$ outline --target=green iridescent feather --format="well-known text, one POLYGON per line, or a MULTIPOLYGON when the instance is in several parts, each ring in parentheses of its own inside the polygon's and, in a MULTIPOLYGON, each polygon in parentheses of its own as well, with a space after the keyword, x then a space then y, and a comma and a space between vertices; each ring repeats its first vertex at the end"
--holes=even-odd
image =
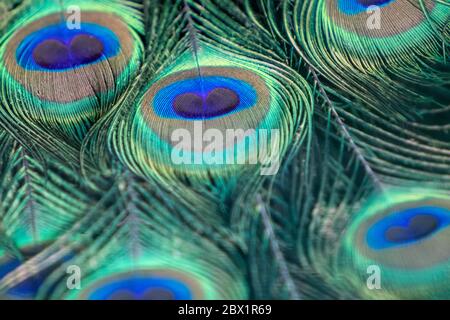
MULTIPOLYGON (((46 104, 19 86, 1 60, 2 94, 0 106, 0 297, 43 299, 169 299, 181 294, 193 299, 436 299, 449 297, 448 266, 448 235, 450 180, 450 102, 448 56, 450 6, 443 1, 393 0, 380 7, 381 28, 368 28, 378 13, 344 6, 339 0, 251 1, 191 0, 85 1, 80 4, 82 9, 113 13, 121 17, 135 42, 131 61, 114 83, 112 92, 99 92, 88 102, 46 104), (280 142, 272 151, 280 157, 279 169, 274 175, 261 175, 262 164, 173 163, 172 152, 175 147, 170 135, 179 128, 192 132, 194 121, 223 132, 227 129, 280 129, 280 142), (217 116, 198 112, 184 117, 174 113, 176 98, 189 92, 181 88, 195 86, 195 94, 208 98, 212 81, 233 85, 251 105, 217 116), (67 269, 74 265, 82 270, 82 290, 70 290, 67 285, 67 269), (376 265, 381 272, 381 289, 369 289, 368 268, 376 265), (135 293, 137 282, 168 284, 135 293), (56 113, 36 112, 40 107, 56 107, 56 113), (28 292, 19 285, 38 282, 28 292), (120 291, 108 292, 110 284, 122 286, 120 291), (5 265, 16 266, 2 275, 5 265)), ((0 5, 1 27, 0 53, 4 55, 17 30, 58 9, 52 1, 9 1, 0 5)), ((237 160, 235 152, 223 147, 218 154, 237 160)), ((259 146, 263 141, 254 138, 250 143, 259 146)), ((201 156, 213 157, 202 149, 201 156)), ((200 153, 187 150, 190 157, 200 153)), ((63 7, 73 3, 63 0, 63 7)))

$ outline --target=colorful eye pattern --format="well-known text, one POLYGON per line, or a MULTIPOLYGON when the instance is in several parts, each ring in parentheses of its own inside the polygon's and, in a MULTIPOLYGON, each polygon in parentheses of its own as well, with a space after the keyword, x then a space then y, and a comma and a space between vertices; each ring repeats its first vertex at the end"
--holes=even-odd
POLYGON ((120 47, 117 39, 115 35, 107 29, 97 25, 86 23, 82 25, 80 30, 68 31, 64 24, 55 25, 41 29, 37 32, 26 37, 22 42, 16 52, 16 58, 22 68, 30 70, 51 71, 61 70, 62 71, 70 68, 75 69, 98 61, 116 55, 120 47))
MULTIPOLYGON (((176 75, 172 78, 166 79, 167 83, 171 83, 155 93, 154 99, 150 104, 154 106, 154 110, 157 116, 162 118, 177 119, 184 119, 207 120, 244 110, 255 105, 257 97, 257 94, 251 85, 244 81, 230 77, 226 77, 214 75, 214 70, 208 69, 203 69, 201 79, 195 74, 197 70, 190 70, 186 73, 180 75, 176 75), (202 75, 205 71, 212 74, 211 76, 202 75), (189 76, 195 76, 190 79, 189 76)), ((217 69, 216 72, 218 75, 222 71, 230 71, 217 69)), ((265 85, 261 82, 255 85, 263 86, 265 85)), ((148 94, 154 93, 151 90, 148 94)))
POLYGON ((33 122, 40 129, 54 136, 63 137, 69 141, 81 142, 88 130, 98 118, 106 112, 132 79, 134 72, 138 70, 143 51, 139 36, 140 20, 118 10, 115 14, 98 8, 94 10, 82 10, 80 14, 81 20, 79 26, 69 26, 61 13, 52 13, 54 9, 46 9, 49 13, 42 13, 40 18, 24 18, 24 23, 18 27, 0 48, 1 61, 0 66, 0 75, 2 82, 2 91, 8 101, 15 101, 7 105, 4 112, 18 122, 33 122))
MULTIPOLYGON (((356 33, 360 35, 375 38, 382 38, 396 36, 415 28, 426 21, 426 17, 417 2, 407 0, 403 1, 397 0, 382 1, 345 0, 327 0, 326 4, 326 8, 328 15, 332 22, 352 33, 356 33), (369 28, 368 23, 369 17, 375 13, 367 10, 372 5, 378 6, 380 11, 380 28, 369 28)), ((436 5, 434 1, 428 0, 424 0, 425 6, 429 12, 433 11, 436 5)))
POLYGON ((450 223, 450 211, 443 208, 428 206, 406 209, 392 214, 374 224, 367 232, 367 240, 369 247, 375 250, 380 250, 397 246, 403 246, 424 240, 425 238, 430 237, 443 228, 447 227, 450 223))
POLYGON ((51 14, 28 24, 16 32, 8 42, 4 58, 5 66, 11 76, 29 92, 40 99, 52 102, 65 103, 73 102, 115 89, 117 80, 127 67, 132 66, 135 42, 128 26, 117 16, 107 13, 83 11, 81 15, 82 19, 79 29, 69 29, 59 14, 51 14))
POLYGON ((204 129, 212 128, 225 129, 241 128, 245 130, 252 128, 257 128, 269 109, 270 99, 267 86, 259 76, 247 70, 236 68, 203 67, 201 71, 201 79, 198 74, 198 70, 192 69, 173 74, 157 82, 147 91, 141 104, 142 113, 146 123, 155 132, 162 133, 161 137, 165 142, 172 143, 170 132, 180 128, 185 128, 194 134, 193 120, 203 121, 204 129), (158 120, 165 124, 166 130, 162 132, 158 120))
POLYGON ((182 273, 169 270, 154 270, 148 271, 143 270, 134 272, 117 274, 103 279, 92 284, 83 295, 82 299, 97 300, 184 300, 201 299, 202 293, 199 285, 193 280, 182 273))
POLYGON ((395 295, 402 297, 412 296, 417 297, 426 296, 425 292, 432 292, 431 297, 437 297, 450 291, 450 280, 447 275, 450 267, 450 252, 447 247, 450 242, 450 199, 425 191, 414 193, 397 192, 392 195, 375 197, 350 225, 345 240, 344 250, 346 257, 350 258, 357 274, 365 275, 367 267, 374 265, 381 267, 381 275, 384 287, 395 295), (407 291, 411 289, 414 285, 416 289, 407 291))
POLYGON ((349 15, 351 15, 358 14, 362 12, 366 12, 369 7, 374 6, 384 7, 390 3, 397 0, 353 0, 355 1, 349 0, 338 0, 338 6, 339 10, 349 15))
POLYGON ((275 108, 273 94, 263 78, 252 70, 240 67, 230 66, 205 66, 200 69, 192 68, 174 72, 163 77, 151 85, 144 95, 140 103, 136 119, 134 119, 135 131, 140 138, 142 151, 145 155, 150 157, 150 161, 166 167, 174 168, 171 156, 175 148, 192 156, 192 160, 199 156, 204 158, 200 161, 203 166, 196 164, 183 166, 182 170, 217 169, 224 169, 223 163, 230 164, 239 163, 236 149, 245 150, 247 158, 240 162, 247 164, 257 156, 257 151, 252 153, 258 143, 259 134, 261 129, 265 129, 269 146, 267 150, 271 150, 271 129, 276 129, 284 134, 283 127, 285 110, 275 108), (193 140, 203 139, 202 134, 209 131, 209 128, 218 132, 224 137, 222 150, 208 151, 206 147, 208 143, 202 142, 198 145, 193 140), (174 138, 174 132, 181 129, 185 130, 192 142, 186 147, 177 145, 180 141, 174 138), (226 140, 228 129, 235 131, 250 133, 247 137, 238 137, 234 140, 226 140), (207 159, 218 154, 223 162, 217 165, 207 159))

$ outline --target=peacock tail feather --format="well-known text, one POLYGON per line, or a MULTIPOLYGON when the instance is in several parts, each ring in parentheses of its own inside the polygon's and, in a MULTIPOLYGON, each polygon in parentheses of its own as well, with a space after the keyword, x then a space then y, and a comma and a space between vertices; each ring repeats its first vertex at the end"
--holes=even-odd
POLYGON ((142 20, 137 9, 120 2, 83 1, 63 2, 69 8, 75 4, 80 8, 80 28, 70 25, 70 13, 61 13, 61 8, 55 5, 54 1, 42 1, 39 5, 34 2, 22 4, 21 10, 15 14, 13 20, 1 40, 1 60, 2 94, 7 98, 2 109, 2 117, 6 123, 16 123, 12 130, 20 130, 14 134, 40 140, 50 150, 54 151, 54 145, 62 141, 79 149, 82 140, 91 126, 104 114, 108 111, 110 106, 126 88, 139 67, 142 56, 142 46, 138 34, 142 29, 142 20), (20 101, 18 105, 11 105, 7 101, 20 101))
MULTIPOLYGON (((310 87, 299 73, 283 69, 287 67, 283 62, 283 57, 269 51, 270 57, 264 57, 260 54, 250 59, 246 57, 263 44, 277 48, 278 44, 261 34, 252 34, 253 42, 246 48, 230 39, 228 44, 216 42, 229 30, 221 30, 214 26, 207 30, 200 23, 204 18, 195 11, 195 5, 182 1, 175 1, 149 17, 149 60, 143 70, 142 77, 151 81, 138 81, 110 115, 90 133, 92 144, 97 148, 108 144, 119 159, 139 175, 157 178, 165 182, 187 174, 191 179, 197 176, 203 181, 210 175, 217 178, 239 174, 243 171, 256 172, 257 166, 245 167, 241 164, 256 164, 259 156, 269 158, 274 154, 283 154, 297 132, 297 139, 306 139, 312 110, 310 87), (266 147, 268 151, 262 153, 252 149, 243 157, 237 155, 236 149, 259 144, 257 134, 249 134, 248 139, 237 136, 227 140, 221 148, 214 148, 207 144, 190 139, 180 141, 179 135, 185 134, 192 137, 198 132, 205 132, 210 129, 218 131, 225 137, 228 130, 265 131, 271 143, 266 147), (168 43, 157 43, 169 35, 177 38, 168 43), (179 24, 184 24, 187 31, 178 35, 179 24), (272 135, 273 128, 281 131, 277 137, 272 135), (111 131, 104 133, 103 126, 108 126, 111 131)), ((231 20, 229 25, 239 33, 245 27, 231 20)), ((202 10, 215 10, 214 6, 205 2, 202 10)), ((95 154, 100 151, 94 149, 89 152, 95 154)), ((210 20, 212 24, 221 22, 210 20)))
POLYGON ((445 106, 441 93, 448 97, 448 67, 446 63, 448 52, 448 4, 438 1, 413 0, 385 1, 322 0, 320 1, 284 1, 281 9, 270 14, 268 23, 287 41, 291 43, 299 54, 307 60, 312 68, 324 76, 328 82, 340 88, 339 93, 354 101, 360 102, 379 111, 390 112, 393 117, 407 117, 414 118, 416 112, 409 109, 411 105, 426 109, 445 106))
POLYGON ((0 298, 14 299, 172 300, 179 299, 440 299, 450 297, 448 232, 450 224, 450 96, 448 58, 450 5, 441 0, 299 0, 287 1, 151 0, 15 1, 0 2, 0 298), (77 8, 81 17, 79 28, 69 28, 77 8), (373 288, 370 272, 380 273, 380 287, 373 288), (71 275, 78 275, 82 283, 77 283, 71 275))
POLYGON ((389 196, 384 196, 380 202, 379 196, 369 200, 358 216, 350 223, 347 233, 343 241, 343 259, 349 259, 353 268, 366 270, 369 265, 378 265, 384 274, 383 279, 386 292, 380 296, 399 295, 406 298, 419 298, 425 296, 432 298, 445 299, 450 294, 446 275, 448 271, 448 252, 447 248, 450 220, 450 213, 448 199, 448 194, 443 194, 438 190, 430 190, 419 189, 406 191, 400 190, 390 190, 389 196))

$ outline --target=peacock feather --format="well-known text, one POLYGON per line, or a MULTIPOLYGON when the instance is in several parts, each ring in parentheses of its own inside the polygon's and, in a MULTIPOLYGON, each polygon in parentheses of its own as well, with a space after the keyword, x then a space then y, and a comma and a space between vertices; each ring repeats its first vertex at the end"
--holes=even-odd
POLYGON ((365 270, 370 265, 377 265, 382 268, 387 294, 399 294, 403 297, 410 298, 426 297, 443 299, 449 296, 448 281, 445 280, 448 268, 448 262, 446 246, 448 242, 448 230, 450 214, 448 207, 448 198, 438 190, 429 190, 419 189, 414 191, 390 190, 390 196, 380 201, 379 197, 370 200, 361 211, 360 216, 354 219, 349 226, 343 245, 343 253, 351 262, 352 268, 361 268, 365 270))
POLYGON ((28 1, 10 0, 0 3, 0 298, 13 299, 174 300, 203 299, 449 299, 450 153, 449 3, 439 0, 255 0, 138 0, 28 1), (381 275, 380 287, 373 288, 368 278, 373 270, 381 275))
POLYGON ((69 145, 79 149, 82 140, 91 126, 104 114, 108 111, 110 104, 114 102, 129 83, 139 66, 142 55, 142 47, 138 34, 142 29, 142 22, 139 12, 134 8, 117 3, 110 5, 103 1, 89 2, 64 2, 69 9, 76 3, 80 15, 79 28, 70 24, 69 15, 52 1, 43 1, 38 5, 34 2, 23 4, 24 8, 13 17, 13 22, 2 37, 1 57, 2 91, 6 99, 1 113, 5 123, 13 122, 21 125, 15 127, 22 139, 27 136, 42 140, 53 151, 53 145, 59 141, 66 141, 69 145), (11 105, 6 101, 18 101, 18 105, 11 105))

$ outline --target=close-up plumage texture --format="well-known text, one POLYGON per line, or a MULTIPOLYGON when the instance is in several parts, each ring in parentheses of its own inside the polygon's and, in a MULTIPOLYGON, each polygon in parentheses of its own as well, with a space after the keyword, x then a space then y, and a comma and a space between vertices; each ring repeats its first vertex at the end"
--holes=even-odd
POLYGON ((450 3, 442 0, 1 0, 0 5, 0 299, 166 300, 271 299, 450 299, 450 3), (380 280, 373 282, 372 272, 379 273, 380 280))

